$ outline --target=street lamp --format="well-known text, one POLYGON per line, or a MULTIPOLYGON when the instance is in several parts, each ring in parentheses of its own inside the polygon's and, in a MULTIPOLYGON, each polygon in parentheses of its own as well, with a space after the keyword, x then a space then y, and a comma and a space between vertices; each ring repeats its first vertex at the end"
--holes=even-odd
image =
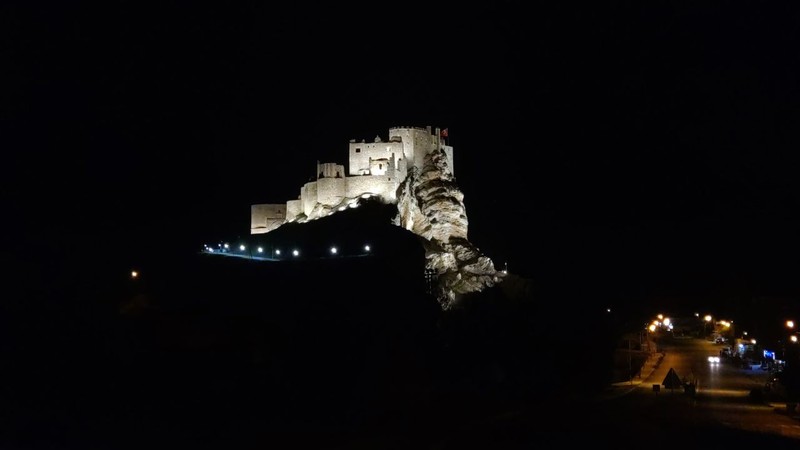
POLYGON ((710 323, 712 319, 712 316, 710 315, 705 315, 704 318, 703 335, 705 337, 707 333, 707 327, 708 323, 710 323))

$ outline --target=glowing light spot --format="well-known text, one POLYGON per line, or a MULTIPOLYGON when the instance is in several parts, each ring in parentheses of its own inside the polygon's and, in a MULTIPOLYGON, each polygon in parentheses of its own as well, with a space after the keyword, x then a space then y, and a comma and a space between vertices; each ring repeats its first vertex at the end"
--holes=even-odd
POLYGON ((299 251, 297 250, 293 250, 293 255, 295 256, 299 256, 299 251))
POLYGON ((131 278, 134 279, 138 278, 139 274, 137 271, 133 270, 132 272, 131 270, 131 278))
POLYGON ((257 250, 258 253, 263 253, 263 247, 258 247, 257 250))

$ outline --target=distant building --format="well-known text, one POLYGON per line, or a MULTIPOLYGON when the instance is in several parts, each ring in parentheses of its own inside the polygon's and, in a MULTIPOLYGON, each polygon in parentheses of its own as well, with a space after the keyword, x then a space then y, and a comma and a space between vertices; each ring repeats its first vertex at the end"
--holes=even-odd
POLYGON ((371 143, 350 141, 348 167, 335 163, 317 163, 316 180, 304 184, 300 189, 297 199, 288 200, 285 204, 251 204, 251 234, 267 233, 286 223, 314 220, 357 205, 358 199, 376 196, 386 203, 397 203, 396 191, 411 167, 422 167, 425 155, 436 149, 444 149, 451 172, 453 167, 453 149, 446 144, 447 130, 434 129, 429 126, 425 128, 411 127, 390 127, 388 141, 383 141, 378 135, 371 143))

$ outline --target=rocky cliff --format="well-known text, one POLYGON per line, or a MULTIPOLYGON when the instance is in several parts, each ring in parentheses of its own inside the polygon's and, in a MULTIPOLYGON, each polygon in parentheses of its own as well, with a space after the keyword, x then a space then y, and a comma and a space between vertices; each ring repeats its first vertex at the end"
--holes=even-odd
POLYGON ((492 260, 480 252, 468 239, 468 220, 463 200, 463 194, 457 185, 443 150, 437 149, 427 154, 422 168, 412 167, 397 191, 397 214, 394 223, 422 237, 426 253, 426 269, 432 270, 436 275, 437 300, 445 311, 455 306, 463 294, 477 292, 494 285, 502 280, 504 273, 495 269, 492 260))

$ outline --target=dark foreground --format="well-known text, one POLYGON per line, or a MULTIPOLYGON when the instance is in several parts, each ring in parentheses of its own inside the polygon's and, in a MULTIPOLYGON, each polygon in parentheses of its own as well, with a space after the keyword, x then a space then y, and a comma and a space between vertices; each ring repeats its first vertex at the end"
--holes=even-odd
POLYGON ((444 313, 426 291, 419 254, 410 253, 407 258, 357 258, 334 265, 324 261, 299 265, 261 263, 197 255, 179 263, 152 261, 134 283, 122 267, 95 265, 91 271, 76 270, 34 298, 37 302, 14 304, 17 319, 4 322, 4 374, 0 445, 4 449, 102 449, 159 447, 369 449, 564 448, 579 444, 631 446, 699 448, 727 443, 778 446, 785 444, 774 438, 713 428, 687 414, 683 398, 644 411, 618 402, 592 401, 612 380, 619 323, 594 318, 565 302, 547 302, 523 280, 509 278, 509 283, 464 300, 461 308, 444 313))

